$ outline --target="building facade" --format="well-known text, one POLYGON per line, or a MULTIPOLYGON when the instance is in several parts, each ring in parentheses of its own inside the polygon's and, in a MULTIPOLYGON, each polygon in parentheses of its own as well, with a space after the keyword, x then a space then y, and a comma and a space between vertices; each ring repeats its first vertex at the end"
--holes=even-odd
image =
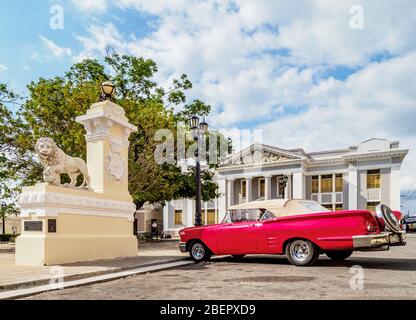
MULTIPOLYGON (((235 204, 262 199, 312 199, 331 210, 364 209, 373 210, 379 203, 384 203, 396 210, 400 210, 400 172, 403 161, 409 150, 400 148, 398 141, 390 141, 382 139, 370 139, 357 145, 341 149, 307 153, 302 149, 283 149, 262 144, 254 144, 238 153, 233 154, 221 164, 216 174, 216 178, 221 196, 210 203, 203 203, 202 210, 204 224, 216 223, 222 221, 228 207, 235 204), (287 176, 285 187, 281 177, 287 176)), ((184 199, 170 202, 163 208, 163 221, 164 231, 175 234, 182 228, 194 225, 195 205, 194 200, 184 199)))
MULTIPOLYGON (((5 222, 5 233, 8 234, 20 234, 21 232, 21 220, 19 216, 14 215, 10 215, 6 217, 5 222)), ((3 223, 1 219, 0 220, 0 235, 3 231, 3 223)))

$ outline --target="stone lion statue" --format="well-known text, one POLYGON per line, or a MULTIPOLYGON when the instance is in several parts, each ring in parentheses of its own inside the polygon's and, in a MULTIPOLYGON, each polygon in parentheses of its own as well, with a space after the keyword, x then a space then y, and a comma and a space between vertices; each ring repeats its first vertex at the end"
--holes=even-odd
POLYGON ((43 137, 38 139, 35 146, 35 150, 44 168, 43 177, 44 181, 53 185, 61 185, 61 181, 60 174, 68 174, 71 180, 69 184, 64 185, 73 188, 77 187, 76 184, 78 175, 82 174, 84 179, 82 183, 78 188, 82 188, 91 190, 90 179, 86 163, 83 159, 66 155, 56 144, 52 139, 43 137))

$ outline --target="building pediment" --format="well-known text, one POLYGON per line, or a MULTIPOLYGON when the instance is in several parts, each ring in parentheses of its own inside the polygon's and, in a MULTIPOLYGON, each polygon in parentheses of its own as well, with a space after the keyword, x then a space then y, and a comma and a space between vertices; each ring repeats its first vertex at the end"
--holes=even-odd
POLYGON ((234 154, 223 162, 222 166, 228 166, 249 165, 267 163, 274 163, 283 162, 289 160, 301 160, 304 158, 297 154, 281 149, 260 144, 254 144, 249 147, 241 151, 234 154))

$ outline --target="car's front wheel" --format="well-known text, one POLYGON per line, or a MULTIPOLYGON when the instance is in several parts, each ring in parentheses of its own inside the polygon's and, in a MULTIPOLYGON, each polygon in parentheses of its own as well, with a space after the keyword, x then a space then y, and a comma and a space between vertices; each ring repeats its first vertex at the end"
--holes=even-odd
POLYGON ((346 259, 351 256, 351 254, 354 252, 350 250, 345 250, 343 251, 328 251, 324 253, 331 259, 335 261, 341 261, 346 259))
POLYGON ((198 263, 209 260, 211 256, 211 252, 210 251, 203 243, 199 241, 196 241, 191 244, 189 252, 191 257, 195 263, 198 263))
POLYGON ((292 241, 287 244, 286 249, 286 255, 290 263, 296 266, 304 266, 313 264, 318 260, 319 256, 319 250, 311 241, 301 239, 297 239, 292 241))

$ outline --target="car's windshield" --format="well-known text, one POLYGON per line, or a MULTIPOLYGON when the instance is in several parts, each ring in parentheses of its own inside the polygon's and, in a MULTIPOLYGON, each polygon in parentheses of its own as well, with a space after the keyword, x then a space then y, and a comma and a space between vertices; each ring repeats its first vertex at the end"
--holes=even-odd
POLYGON ((265 211, 262 217, 261 216, 261 221, 267 220, 269 219, 277 217, 274 214, 268 210, 265 210, 265 211))
POLYGON ((265 209, 235 209, 233 210, 229 210, 224 218, 223 222, 226 223, 243 222, 263 220, 269 219, 275 217, 272 213, 265 209))

